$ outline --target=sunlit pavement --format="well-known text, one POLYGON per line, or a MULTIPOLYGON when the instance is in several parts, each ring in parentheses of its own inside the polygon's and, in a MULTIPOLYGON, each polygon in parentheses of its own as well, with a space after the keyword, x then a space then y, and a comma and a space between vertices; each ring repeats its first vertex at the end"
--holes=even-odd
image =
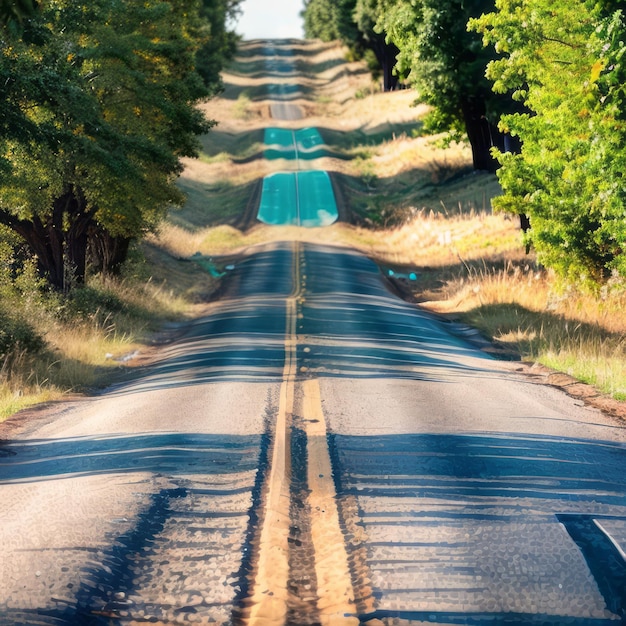
POLYGON ((100 398, 68 406, 2 445, 0 471, 2 564, 0 586, 2 624, 125 623, 150 620, 210 623, 250 623, 248 598, 254 585, 270 460, 288 350, 294 396, 286 440, 290 456, 287 491, 295 504, 287 508, 287 578, 277 584, 285 590, 285 624, 319 622, 314 518, 306 501, 312 478, 307 472, 307 453, 319 436, 306 428, 324 418, 338 515, 355 615, 363 622, 375 618, 388 623, 449 623, 584 624, 619 623, 624 613, 624 547, 626 543, 626 429, 553 389, 532 384, 514 373, 514 364, 501 364, 450 334, 446 325, 395 298, 386 290, 376 266, 359 255, 329 248, 285 244, 253 252, 231 274, 232 289, 211 315, 197 323, 136 381, 111 390, 100 398), (321 405, 314 419, 305 402, 309 381, 317 383, 321 405), (292 315, 294 341, 286 348, 286 329, 292 315))

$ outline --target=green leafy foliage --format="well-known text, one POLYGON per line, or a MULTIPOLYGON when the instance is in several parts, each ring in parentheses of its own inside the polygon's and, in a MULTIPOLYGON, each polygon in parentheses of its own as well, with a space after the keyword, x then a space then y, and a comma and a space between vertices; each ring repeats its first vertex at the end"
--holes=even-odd
POLYGON ((35 14, 38 4, 35 0, 0 0, 0 23, 14 30, 19 30, 24 22, 35 14))
POLYGON ((384 91, 393 90, 397 84, 397 76, 393 74, 397 49, 376 26, 381 7, 380 0, 307 0, 303 13, 306 37, 318 38, 324 41, 339 40, 349 48, 351 57, 358 59, 374 57, 376 61, 373 65, 369 63, 373 76, 377 77, 382 73, 384 91))
POLYGON ((498 118, 508 104, 508 99, 495 95, 484 75, 486 65, 493 57, 493 52, 482 47, 479 35, 467 31, 466 25, 469 18, 476 17, 493 8, 493 0, 382 0, 377 27, 399 48, 396 71, 407 79, 416 92, 419 101, 431 105, 432 111, 425 122, 425 130, 433 133, 448 132, 451 140, 463 140, 468 137, 472 148, 475 169, 495 170, 495 164, 490 155, 490 146, 502 140, 496 129, 498 118))
POLYGON ((220 73, 224 63, 233 59, 240 37, 229 27, 236 20, 240 12, 240 5, 243 0, 202 0, 199 12, 200 22, 196 30, 195 34, 200 43, 196 56, 196 67, 198 72, 202 77, 210 95, 215 95, 221 91, 223 87, 220 73))
POLYGON ((305 9, 303 12, 305 37, 312 39, 319 39, 327 43, 341 38, 338 26, 338 4, 327 0, 308 0, 305 5, 305 9))
POLYGON ((626 192, 623 175, 626 159, 623 147, 626 143, 626 68, 624 64, 626 23, 622 11, 606 11, 601 3, 583 0, 553 1, 496 0, 496 11, 470 22, 470 27, 482 33, 486 44, 491 44, 502 57, 489 63, 487 74, 498 93, 511 93, 529 112, 503 116, 500 127, 522 141, 521 155, 494 151, 501 166, 498 174, 505 194, 494 202, 499 209, 530 215, 531 228, 527 235, 543 263, 553 268, 567 281, 595 286, 604 283, 614 272, 626 277, 624 247, 626 240, 626 192))
POLYGON ((44 340, 30 325, 21 319, 0 308, 0 362, 4 363, 6 360, 11 358, 16 350, 23 350, 34 355, 44 347, 44 340))
POLYGON ((306 0, 303 13, 304 21, 304 30, 306 38, 317 38, 327 42, 339 40, 353 48, 359 37, 358 31, 354 22, 353 15, 356 0, 306 0))
POLYGON ((26 319, 24 313, 25 309, 39 310, 41 303, 39 296, 40 284, 33 267, 20 248, 18 237, 0 226, 0 379, 5 362, 11 359, 19 350, 37 354, 44 346, 43 338, 26 319))
MULTIPOLYGON (((91 247, 93 257, 112 247, 122 258, 128 248, 128 242, 155 228, 170 206, 183 202, 175 181, 182 168, 180 158, 198 154, 197 136, 213 125, 195 105, 220 89, 218 69, 235 44, 224 23, 233 14, 240 0, 148 0, 139 4, 130 0, 97 0, 87 3, 68 0, 40 1, 38 11, 31 13, 21 32, 6 28, 3 33, 5 44, 0 52, 0 166, 5 174, 0 180, 0 222, 21 236, 37 259, 40 273, 54 287, 64 292, 85 280, 91 239, 100 243, 91 247)), ((119 264, 120 258, 94 260, 101 271, 119 264)))

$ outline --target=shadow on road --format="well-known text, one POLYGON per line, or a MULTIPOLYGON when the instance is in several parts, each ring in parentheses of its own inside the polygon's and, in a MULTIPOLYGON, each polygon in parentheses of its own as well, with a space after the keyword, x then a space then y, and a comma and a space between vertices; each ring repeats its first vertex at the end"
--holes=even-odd
POLYGON ((294 284, 292 244, 277 244, 246 256, 228 276, 226 295, 215 312, 190 324, 185 335, 165 349, 160 361, 137 372, 138 379, 108 393, 125 394, 227 381, 250 382, 278 382, 282 380, 285 358, 286 298, 298 297, 297 346, 300 377, 389 378, 453 382, 454 377, 489 376, 492 358, 451 334, 444 323, 389 293, 377 266, 367 258, 344 249, 303 244, 299 272, 307 279, 304 287, 294 284), (463 361, 473 359, 471 365, 463 361))
MULTIPOLYGON (((155 477, 167 476, 168 487, 157 488, 144 496, 145 503, 136 518, 117 520, 124 531, 110 536, 102 548, 88 547, 79 542, 63 547, 63 555, 89 553, 78 575, 79 585, 68 585, 67 598, 52 597, 48 606, 34 607, 22 600, 0 598, 0 624, 100 625, 131 618, 151 622, 169 622, 199 612, 193 602, 172 604, 159 589, 164 580, 183 580, 190 598, 204 597, 202 611, 219 623, 227 622, 238 596, 246 596, 251 554, 251 541, 257 528, 261 483, 267 463, 268 435, 243 436, 184 433, 159 434, 147 433, 130 436, 110 436, 4 442, 0 444, 0 484, 31 483, 98 475, 129 474, 129 480, 136 480, 137 473, 149 473, 155 477), (239 571, 225 572, 234 581, 229 590, 203 591, 201 572, 229 565, 231 559, 239 571)), ((56 571, 49 574, 52 579, 62 574, 56 571)))
POLYGON ((621 547, 626 541, 626 445, 582 439, 504 433, 500 434, 407 434, 400 436, 330 436, 334 465, 343 471, 336 478, 338 497, 358 499, 364 529, 368 534, 369 565, 378 583, 378 610, 366 618, 396 618, 428 623, 483 625, 497 623, 559 625, 563 624, 590 625, 615 623, 615 618, 626 619, 626 561, 621 547), (517 612, 512 598, 534 597, 532 603, 520 601, 517 612), (587 572, 592 572, 597 587, 590 583, 587 572), (498 612, 498 606, 508 606, 507 612, 498 612), (602 616, 602 600, 609 614, 602 616), (465 610, 454 611, 454 606, 465 606, 465 610), (533 605, 537 611, 522 610, 533 605))

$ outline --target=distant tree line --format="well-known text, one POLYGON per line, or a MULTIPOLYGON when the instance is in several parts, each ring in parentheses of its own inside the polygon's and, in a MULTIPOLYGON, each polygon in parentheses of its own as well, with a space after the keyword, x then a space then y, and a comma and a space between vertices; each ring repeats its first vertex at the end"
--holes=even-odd
POLYGON ((198 154, 198 137, 214 125, 196 105, 221 90, 220 70, 235 51, 238 37, 229 29, 230 19, 236 15, 241 0, 38 0, 0 1, 0 228, 18 238, 22 250, 35 257, 40 276, 60 292, 84 281, 88 270, 114 274, 126 258, 130 243, 155 228, 169 207, 184 201, 175 183, 182 168, 180 158, 198 154))
POLYGON ((432 132, 448 132, 451 138, 468 137, 476 169, 497 170, 504 194, 493 201, 496 208, 528 216, 527 244, 535 246, 540 261, 555 270, 564 280, 597 288, 613 276, 626 277, 626 150, 626 21, 625 1, 605 0, 308 0, 304 12, 306 35, 323 39, 336 38, 351 47, 367 46, 376 36, 398 49, 391 64, 395 74, 415 89, 418 100, 432 106, 424 125, 432 132), (322 27, 328 15, 333 17, 332 25, 322 27))

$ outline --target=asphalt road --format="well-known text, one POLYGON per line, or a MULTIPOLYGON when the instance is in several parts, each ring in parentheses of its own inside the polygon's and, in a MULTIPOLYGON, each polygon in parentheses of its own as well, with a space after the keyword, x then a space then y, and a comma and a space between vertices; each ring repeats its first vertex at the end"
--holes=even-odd
POLYGON ((195 322, 134 380, 93 398, 60 404, 0 426, 0 624, 137 624, 141 623, 286 624, 573 624, 579 626, 623 623, 626 606, 626 427, 554 389, 542 386, 518 373, 515 363, 498 362, 449 331, 454 329, 391 294, 375 264, 351 251, 290 242, 251 250, 229 275, 226 295, 207 316, 195 322))
POLYGON ((331 181, 327 172, 315 170, 294 172, 279 172, 266 176, 263 181, 261 197, 257 217, 261 221, 270 225, 296 225, 306 227, 321 227, 330 225, 338 219, 338 210, 331 181))
POLYGON ((302 98, 302 92, 297 83, 298 74, 294 62, 294 52, 288 45, 280 45, 280 42, 268 43, 264 48, 264 53, 266 57, 266 75, 272 78, 272 82, 268 85, 270 102, 270 112, 272 117, 277 120, 288 120, 293 121, 303 119, 304 114, 300 105, 292 101, 302 98))
MULTIPOLYGON (((338 220, 338 209, 331 181, 327 172, 308 169, 301 171, 303 162, 311 161, 328 154, 318 130, 314 128, 290 129, 271 127, 264 132, 264 157, 270 160, 280 159, 287 163, 288 171, 277 172, 264 178, 257 216, 258 221, 271 225, 295 225, 309 228, 327 226, 338 220)), ((265 46, 267 75, 274 81, 268 85, 268 97, 271 115, 274 120, 289 121, 303 119, 302 108, 291 100, 303 97, 296 81, 298 76, 293 57, 293 51, 288 46, 281 46, 277 44, 265 46)))
POLYGON ((264 135, 265 150, 263 155, 268 159, 285 159, 294 162, 311 160, 328 155, 328 151, 320 134, 316 128, 307 128, 295 130, 270 127, 265 130, 264 135))

